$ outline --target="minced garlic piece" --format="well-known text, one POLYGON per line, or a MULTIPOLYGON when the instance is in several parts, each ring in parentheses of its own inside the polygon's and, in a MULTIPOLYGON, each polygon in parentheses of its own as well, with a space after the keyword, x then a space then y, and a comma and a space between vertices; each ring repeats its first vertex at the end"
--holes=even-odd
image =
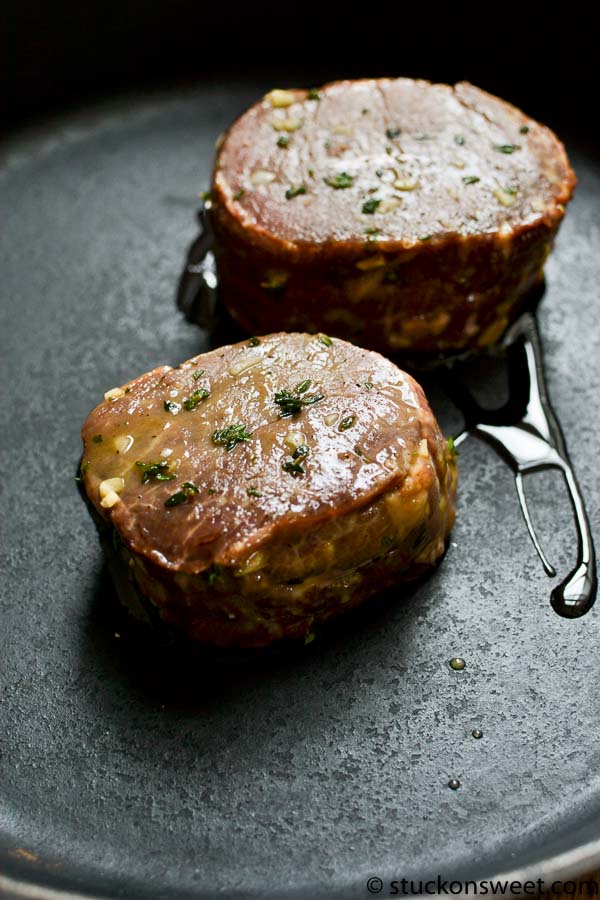
POLYGON ((287 118, 274 118, 271 122, 273 129, 277 131, 293 132, 299 129, 303 125, 302 120, 296 118, 291 117, 287 118))
POLYGON ((277 108, 288 108, 295 100, 295 96, 291 91, 280 89, 274 89, 266 95, 264 99, 271 104, 272 107, 277 108))
POLYGON ((402 202, 401 198, 392 197, 387 199, 382 200, 379 206, 377 211, 383 214, 388 213, 401 206, 402 202))
POLYGON ((126 393, 122 388, 116 387, 104 393, 104 399, 108 401, 113 401, 124 395, 126 393))
POLYGON ((263 353, 245 349, 229 367, 228 372, 233 376, 237 376, 261 362, 263 358, 263 353))
POLYGON ((261 551, 256 551, 237 569, 235 573, 237 576, 248 575, 264 567, 266 563, 265 555, 261 551))
POLYGON ((250 179, 251 183, 255 186, 265 185, 271 183, 276 180, 276 175, 272 172, 264 170, 257 170, 251 174, 250 179))
POLYGON ((101 499, 100 505, 104 508, 111 508, 120 501, 119 493, 124 489, 124 479, 120 477, 114 477, 100 482, 99 488, 99 492, 101 499))
POLYGON ((368 257, 356 263, 357 268, 363 271, 367 271, 385 266, 386 264, 386 260, 384 256, 380 254, 368 257))
POLYGON ((407 191, 412 191, 417 189, 420 187, 420 183, 417 178, 410 176, 400 176, 393 182, 393 186, 396 190, 407 191))
POLYGON ((133 444, 134 440, 133 436, 128 434, 117 435, 114 439, 114 445, 118 453, 127 453, 133 444))
POLYGON ((284 444, 289 451, 293 453, 298 447, 306 444, 306 437, 302 432, 296 431, 289 431, 284 438, 284 444))
POLYGON ((499 188, 493 191, 493 193, 496 198, 502 206, 509 207, 513 206, 516 200, 516 192, 510 192, 499 188))

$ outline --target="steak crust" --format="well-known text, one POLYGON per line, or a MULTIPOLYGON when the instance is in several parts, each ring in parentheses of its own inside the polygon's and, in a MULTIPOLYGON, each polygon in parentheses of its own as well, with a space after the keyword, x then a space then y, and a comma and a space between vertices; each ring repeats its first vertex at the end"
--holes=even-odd
POLYGON ((211 351, 174 368, 160 367, 111 392, 89 415, 83 427, 82 485, 97 517, 115 530, 120 555, 136 588, 158 608, 162 617, 192 638, 225 646, 261 646, 279 638, 307 636, 316 623, 360 602, 398 580, 414 577, 439 560, 454 518, 456 466, 420 387, 412 378, 379 355, 325 335, 275 334, 211 351))
POLYGON ((402 78, 335 82, 317 91, 273 91, 234 122, 220 143, 215 163, 209 216, 214 234, 220 296, 235 321, 251 334, 270 329, 325 331, 385 352, 446 353, 494 344, 520 310, 521 300, 537 282, 576 182, 562 144, 551 131, 509 104, 465 82, 450 86, 402 78))

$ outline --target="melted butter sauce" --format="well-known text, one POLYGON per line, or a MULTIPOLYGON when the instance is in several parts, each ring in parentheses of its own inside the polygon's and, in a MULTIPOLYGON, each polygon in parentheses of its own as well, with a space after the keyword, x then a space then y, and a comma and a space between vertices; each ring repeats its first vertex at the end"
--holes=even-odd
MULTIPOLYGON (((455 441, 457 447, 472 434, 489 443, 514 471, 518 500, 532 541, 547 574, 555 578, 556 571, 546 558, 534 529, 523 488, 523 474, 555 468, 562 473, 568 490, 577 531, 577 549, 575 566, 551 592, 550 602, 556 613, 569 619, 585 615, 595 602, 597 591, 595 552, 585 505, 568 454, 564 435, 549 401, 543 369, 541 343, 534 312, 543 287, 504 338, 510 393, 507 403, 498 410, 485 409, 477 403, 460 379, 460 362, 444 372, 441 386, 465 416, 465 428, 455 441)), ((190 248, 177 293, 177 304, 188 319, 211 329, 215 327, 218 288, 214 258, 210 250, 213 240, 206 212, 211 207, 209 200, 198 214, 201 232, 190 248)))

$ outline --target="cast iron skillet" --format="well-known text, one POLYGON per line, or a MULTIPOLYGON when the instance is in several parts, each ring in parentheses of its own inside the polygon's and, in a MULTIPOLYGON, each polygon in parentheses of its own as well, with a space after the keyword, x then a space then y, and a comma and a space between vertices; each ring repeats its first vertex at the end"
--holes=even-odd
MULTIPOLYGON (((173 296, 187 246, 195 233, 196 194, 207 186, 215 137, 233 116, 274 82, 207 85, 146 98, 130 97, 17 132, 2 146, 0 205, 12 215, 0 236, 2 267, 2 533, 3 576, 0 602, 0 895, 32 897, 368 897, 367 879, 380 876, 385 897, 392 879, 519 879, 553 879, 588 870, 600 861, 596 667, 598 612, 570 621, 553 613, 549 592, 573 566, 577 539, 562 479, 546 472, 525 478, 535 528, 558 577, 549 580, 528 540, 509 469, 490 446, 469 439, 461 446, 458 520, 444 564, 431 577, 403 592, 392 592, 323 631, 313 645, 234 655, 176 646, 164 632, 134 623, 119 607, 88 515, 71 476, 79 454, 79 425, 105 389, 162 362, 174 364, 207 348, 210 337, 174 311, 173 296), (457 655, 467 660, 462 672, 447 665, 457 655)), ((548 385, 596 532, 600 510, 597 468, 599 355, 596 230, 600 178, 584 143, 567 142, 580 184, 547 269, 547 292, 539 310, 548 385)), ((500 405, 507 393, 501 360, 480 359, 464 373, 483 406, 500 405)), ((443 428, 457 435, 464 421, 433 375, 424 379, 443 428)))

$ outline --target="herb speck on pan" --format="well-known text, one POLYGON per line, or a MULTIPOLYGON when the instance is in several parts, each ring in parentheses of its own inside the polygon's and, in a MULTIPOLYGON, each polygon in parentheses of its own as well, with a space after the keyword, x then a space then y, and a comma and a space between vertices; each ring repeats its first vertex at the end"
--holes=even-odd
POLYGON ((363 203, 362 210, 362 214, 374 214, 379 206, 382 200, 371 198, 363 203))
POLYGON ((165 411, 169 412, 173 414, 177 414, 181 410, 181 406, 180 404, 170 400, 165 400, 163 404, 165 411))
POLYGON ((294 462, 288 461, 283 463, 282 467, 284 471, 291 475, 293 478, 299 477, 305 474, 305 470, 299 462, 294 462))
POLYGON ((500 144, 498 145, 493 145, 493 149, 500 153, 507 154, 511 154, 521 149, 520 145, 510 144, 500 144))
POLYGON ((306 407, 311 406, 325 398, 323 394, 305 394, 311 384, 311 379, 306 379, 298 384, 292 391, 286 389, 276 392, 274 396, 274 403, 280 407, 279 418, 288 418, 299 412, 306 407))
POLYGON ((402 130, 398 127, 388 127, 385 132, 387 139, 392 140, 400 136, 402 130))
POLYGON ((333 176, 325 177, 324 181, 327 185, 336 190, 350 188, 353 184, 355 177, 345 172, 341 172, 333 176))
POLYGON ((478 176, 470 175, 469 176, 465 176, 461 179, 465 185, 468 185, 476 183, 480 181, 480 179, 478 176))
POLYGON ((199 489, 193 484, 189 482, 183 482, 180 487, 180 490, 169 497, 164 503, 165 507, 170 508, 180 505, 188 500, 188 498, 195 494, 199 494, 199 489))
POLYGON ((210 391, 203 388, 199 388, 191 394, 189 398, 184 399, 182 406, 188 411, 193 411, 205 400, 210 397, 210 391))
POLYGON ((217 445, 225 446, 227 451, 231 451, 239 444, 247 441, 252 437, 252 433, 248 431, 243 423, 237 423, 228 426, 222 429, 216 429, 211 436, 212 442, 217 445))
POLYGON ((159 482, 175 480, 176 475, 169 471, 169 462, 166 460, 161 460, 157 462, 150 462, 136 461, 135 466, 141 470, 141 481, 144 485, 153 480, 159 482))
POLYGON ((338 428, 339 431, 345 431, 352 427, 356 420, 356 416, 352 414, 341 419, 338 428))
POLYGON ((297 186, 292 186, 285 191, 285 197, 288 201, 296 197, 307 193, 306 185, 299 185, 297 186))

